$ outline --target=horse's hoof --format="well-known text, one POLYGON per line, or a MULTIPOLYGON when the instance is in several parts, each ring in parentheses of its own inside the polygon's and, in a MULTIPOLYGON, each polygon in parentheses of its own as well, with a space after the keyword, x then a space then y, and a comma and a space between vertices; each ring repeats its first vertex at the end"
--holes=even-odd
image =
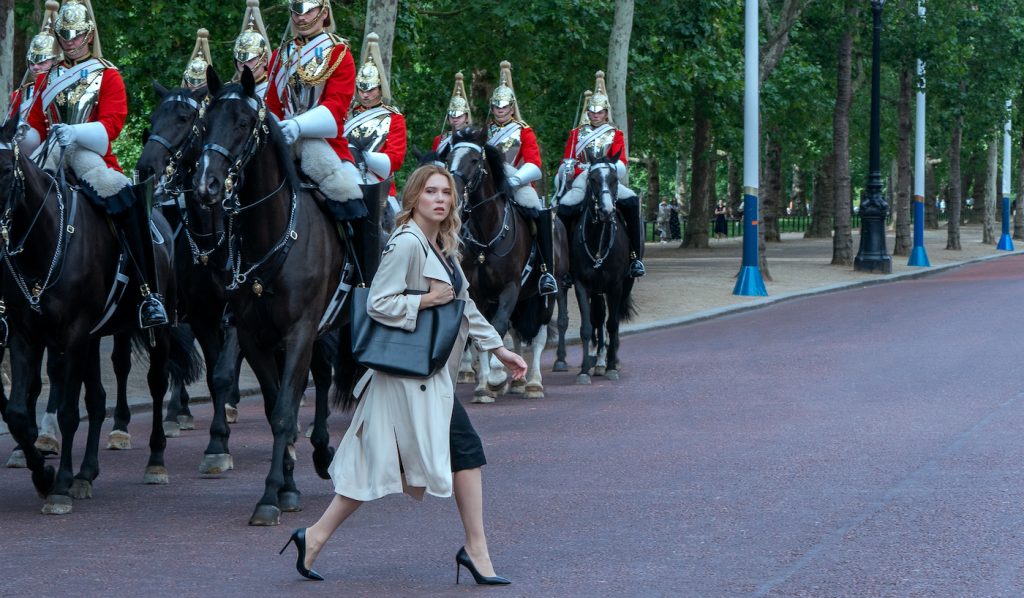
POLYGON ((27 468, 27 460, 24 452, 20 448, 13 451, 6 463, 6 468, 27 468))
POLYGON ((476 377, 476 373, 471 370, 469 371, 460 371, 458 374, 458 384, 468 383, 469 384, 474 384, 477 382, 476 377))
POLYGON ((595 366, 593 369, 593 375, 596 376, 605 376, 606 374, 606 366, 595 366))
POLYGON ((485 392, 480 394, 475 394, 472 400, 472 403, 488 404, 495 403, 496 397, 485 392))
POLYGON ((205 454, 199 468, 200 474, 209 475, 213 475, 225 473, 233 469, 233 459, 231 454, 225 453, 221 454, 205 454))
POLYGON ((108 450, 132 450, 131 437, 129 432, 118 430, 114 430, 109 433, 107 447, 108 450))
POLYGON ((526 386, 526 390, 525 395, 527 399, 541 399, 545 398, 544 389, 543 385, 537 384, 530 384, 526 386))
POLYGON ((35 446, 44 456, 57 455, 60 453, 60 445, 57 439, 52 436, 43 434, 38 437, 35 442, 35 446))
POLYGON ((577 376, 576 383, 578 385, 588 385, 592 384, 591 376, 585 373, 582 373, 577 376))
POLYGON ((318 476, 322 479, 330 479, 330 466, 333 461, 335 453, 334 447, 327 446, 326 449, 320 448, 314 448, 313 459, 315 470, 318 476))
POLYGON ((180 430, 195 430, 194 417, 191 415, 178 415, 176 419, 180 430))
POLYGON ((226 419, 228 424, 233 424, 238 422, 238 411, 237 407, 230 405, 225 405, 225 411, 226 419))
POLYGON ((75 478, 72 483, 70 490, 70 494, 73 499, 92 499, 92 483, 88 480, 75 478))
POLYGON ((607 370, 605 374, 606 379, 611 380, 619 380, 620 376, 618 370, 607 370))
POLYGON ((52 466, 46 465, 41 470, 33 471, 31 475, 33 484, 39 497, 45 499, 50 495, 56 483, 56 471, 52 466))
POLYGON ((248 523, 252 526, 275 526, 280 524, 280 517, 281 511, 276 506, 270 505, 258 505, 255 510, 248 523))
POLYGON ((143 483, 149 485, 165 485, 169 484, 169 474, 164 466, 147 466, 144 474, 143 483))
POLYGON ((565 372, 570 371, 567 362, 563 361, 557 361, 553 364, 552 371, 555 372, 565 372))
POLYGON ((527 386, 524 380, 516 380, 511 383, 508 390, 508 394, 517 395, 524 395, 527 391, 527 386))
POLYGON ((279 492, 278 497, 281 512, 299 512, 302 510, 300 498, 301 496, 299 492, 286 491, 282 492, 279 492))
POLYGON ((164 434, 166 438, 175 438, 180 437, 181 433, 181 429, 177 421, 163 421, 162 424, 164 434))
POLYGON ((66 515, 72 513, 73 501, 72 496, 60 495, 51 495, 46 497, 44 505, 42 508, 41 513, 45 515, 66 515))

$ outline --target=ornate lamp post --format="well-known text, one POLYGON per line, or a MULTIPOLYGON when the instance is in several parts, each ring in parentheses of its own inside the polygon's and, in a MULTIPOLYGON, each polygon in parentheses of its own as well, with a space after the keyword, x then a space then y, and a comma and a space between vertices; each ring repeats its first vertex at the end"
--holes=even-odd
POLYGON ((861 226, 860 248, 854 262, 854 270, 887 274, 892 271, 892 258, 887 252, 885 234, 885 220, 889 207, 882 195, 882 180, 880 166, 880 48, 881 16, 884 0, 871 0, 873 19, 873 48, 869 172, 867 184, 860 206, 861 226))

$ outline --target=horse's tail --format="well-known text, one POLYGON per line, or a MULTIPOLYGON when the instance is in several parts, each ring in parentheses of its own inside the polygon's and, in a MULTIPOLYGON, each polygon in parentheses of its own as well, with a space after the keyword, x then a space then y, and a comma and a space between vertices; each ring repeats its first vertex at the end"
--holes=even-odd
POLYGON ((622 288, 622 294, 619 306, 619 318, 620 322, 627 322, 632 320, 638 314, 636 305, 632 293, 635 279, 629 276, 624 282, 622 288))
MULTIPOLYGON (((195 344, 195 338, 188 326, 170 326, 167 332, 169 341, 168 368, 170 380, 185 385, 189 385, 199 381, 203 373, 204 362, 195 344)), ((141 329, 132 334, 132 353, 142 361, 147 361, 149 353, 149 330, 141 329)))
POLYGON ((334 384, 335 388, 332 400, 333 406, 346 411, 352 409, 360 399, 355 394, 355 385, 367 370, 363 367, 357 364, 352 354, 351 345, 351 325, 350 321, 344 321, 338 330, 334 372, 334 384))

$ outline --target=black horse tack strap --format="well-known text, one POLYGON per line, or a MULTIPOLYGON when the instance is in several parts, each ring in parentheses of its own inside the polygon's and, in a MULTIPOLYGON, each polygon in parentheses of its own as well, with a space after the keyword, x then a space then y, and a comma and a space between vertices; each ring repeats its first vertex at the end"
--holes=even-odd
POLYGON ((127 259, 127 254, 122 251, 119 257, 117 269, 115 275, 114 281, 109 291, 104 305, 103 314, 100 320, 90 331, 90 335, 95 334, 101 330, 104 325, 108 322, 117 310, 126 289, 129 279, 126 273, 127 259))
POLYGON ((339 316, 350 293, 353 287, 352 280, 353 274, 355 270, 352 257, 349 254, 343 267, 338 286, 335 291, 319 323, 317 334, 319 336, 326 332, 332 326, 339 316))

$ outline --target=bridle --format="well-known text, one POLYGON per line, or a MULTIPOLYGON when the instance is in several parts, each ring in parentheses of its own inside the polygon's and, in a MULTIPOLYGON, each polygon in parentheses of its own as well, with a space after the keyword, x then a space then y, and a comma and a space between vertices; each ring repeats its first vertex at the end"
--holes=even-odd
POLYGON ((589 201, 586 214, 581 218, 578 226, 583 248, 589 259, 593 262, 595 270, 601 268, 614 247, 616 239, 618 226, 618 219, 614 212, 614 199, 613 203, 613 213, 602 218, 603 208, 599 203, 598 192, 590 190, 589 177, 594 171, 613 170, 614 166, 607 162, 591 163, 587 173, 589 201), (588 243, 586 232, 586 224, 588 218, 594 224, 601 224, 600 232, 596 249, 592 250, 588 243))
POLYGON ((502 221, 497 233, 486 243, 479 241, 472 233, 470 225, 474 210, 501 197, 501 190, 473 204, 472 199, 481 188, 488 171, 484 162, 485 152, 483 147, 472 142, 462 141, 453 145, 447 161, 449 169, 453 177, 463 183, 464 195, 462 210, 464 215, 461 238, 471 253, 476 254, 478 263, 483 264, 489 255, 500 258, 509 254, 516 244, 511 243, 503 253, 496 253, 496 248, 514 229, 515 222, 509 200, 504 203, 502 221), (452 170, 454 157, 459 149, 477 152, 481 157, 481 164, 474 174, 468 178, 460 170, 452 170))
POLYGON ((171 195, 176 195, 191 190, 183 188, 180 178, 182 172, 181 162, 187 149, 201 136, 206 104, 205 100, 201 103, 185 93, 176 93, 163 99, 162 104, 177 103, 183 103, 194 110, 190 131, 177 146, 164 137, 156 134, 150 134, 145 144, 152 141, 164 147, 169 153, 165 167, 165 171, 161 178, 155 193, 171 195))

